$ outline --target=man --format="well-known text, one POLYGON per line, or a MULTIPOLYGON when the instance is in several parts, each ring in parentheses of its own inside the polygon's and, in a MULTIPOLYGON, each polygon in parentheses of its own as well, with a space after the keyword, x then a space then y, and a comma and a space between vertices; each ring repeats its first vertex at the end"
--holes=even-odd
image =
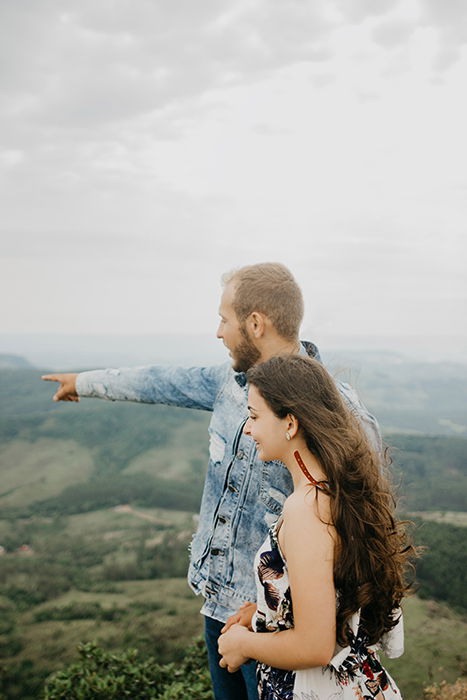
MULTIPOLYGON (((210 440, 208 469, 201 506, 198 530, 192 541, 188 580, 195 593, 204 595, 205 601, 201 611, 205 618, 205 633, 211 674, 216 700, 252 700, 257 697, 254 664, 246 665, 232 675, 219 666, 217 640, 225 621, 247 601, 256 600, 252 565, 254 554, 264 539, 268 529, 280 514, 284 500, 293 488, 289 474, 282 462, 259 462, 253 441, 242 430, 247 417, 247 391, 245 373, 248 368, 275 355, 299 353, 320 359, 316 346, 299 340, 299 330, 303 315, 303 301, 301 291, 289 270, 279 263, 264 263, 245 267, 223 276, 224 287, 219 310, 220 322, 217 334, 229 351, 231 362, 220 366, 187 368, 158 366, 85 372, 80 374, 48 375, 43 379, 61 382, 53 400, 78 400, 82 396, 166 404, 213 411, 208 433, 210 440)), ((380 446, 378 426, 348 385, 338 384, 344 398, 361 420, 373 443, 380 446)))

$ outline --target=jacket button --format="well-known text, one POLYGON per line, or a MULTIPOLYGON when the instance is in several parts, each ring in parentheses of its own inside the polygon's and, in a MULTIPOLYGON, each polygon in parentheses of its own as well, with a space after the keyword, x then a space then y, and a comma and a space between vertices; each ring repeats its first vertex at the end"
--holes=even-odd
POLYGON ((223 553, 223 551, 219 549, 215 548, 212 548, 211 550, 211 554, 214 555, 224 554, 223 553))
POLYGON ((243 450, 241 449, 237 452, 236 456, 239 460, 243 459, 243 458, 245 454, 243 450))
POLYGON ((222 523, 226 523, 227 521, 227 519, 223 516, 219 516, 218 519, 219 522, 222 523))
POLYGON ((238 489, 234 486, 232 485, 234 484, 229 484, 228 487, 228 489, 232 492, 238 493, 238 489))

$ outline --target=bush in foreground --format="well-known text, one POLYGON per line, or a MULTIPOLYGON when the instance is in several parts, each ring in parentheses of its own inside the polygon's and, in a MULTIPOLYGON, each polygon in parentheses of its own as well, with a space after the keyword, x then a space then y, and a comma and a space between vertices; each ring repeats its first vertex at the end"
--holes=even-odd
POLYGON ((199 639, 188 648, 184 660, 177 664, 159 665, 154 658, 140 661, 136 650, 130 650, 117 654, 108 653, 93 643, 81 644, 78 648, 80 660, 61 671, 54 673, 46 682, 43 696, 45 700, 122 700, 127 697, 133 700, 185 700, 189 697, 193 700, 213 700, 211 685, 204 643, 199 639))

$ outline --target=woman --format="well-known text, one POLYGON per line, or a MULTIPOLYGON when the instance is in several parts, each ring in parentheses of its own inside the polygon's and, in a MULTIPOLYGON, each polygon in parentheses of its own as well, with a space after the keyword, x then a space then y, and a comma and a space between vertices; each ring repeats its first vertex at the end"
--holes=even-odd
POLYGON ((381 468, 381 458, 371 449, 361 427, 344 404, 331 377, 318 362, 298 355, 274 358, 249 370, 249 417, 243 431, 254 439, 261 461, 280 460, 287 466, 293 479, 294 491, 285 502, 282 514, 255 557, 258 594, 256 611, 253 605, 246 606, 228 620, 219 641, 220 664, 232 672, 249 659, 256 659, 260 700, 285 699, 303 700, 349 698, 401 698, 397 686, 380 664, 376 650, 383 648, 390 656, 399 656, 403 651, 402 621, 399 605, 408 588, 404 581, 404 571, 413 548, 407 544, 404 529, 394 518, 394 500, 381 468))

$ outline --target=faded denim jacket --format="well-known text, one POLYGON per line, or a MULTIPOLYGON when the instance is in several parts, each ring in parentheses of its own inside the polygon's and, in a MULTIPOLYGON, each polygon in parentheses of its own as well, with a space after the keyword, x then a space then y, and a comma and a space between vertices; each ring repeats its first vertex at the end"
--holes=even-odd
MULTIPOLYGON (((266 537, 269 528, 281 513, 284 501, 292 490, 292 481, 286 466, 278 461, 263 462, 258 459, 254 441, 242 432, 247 416, 247 388, 245 374, 234 372, 229 362, 218 366, 189 368, 157 366, 100 370, 80 373, 76 381, 79 396, 163 404, 212 411, 209 429, 209 461, 202 499, 198 527, 192 541, 188 581, 194 592, 205 597, 201 613, 223 622, 247 600, 254 601, 256 597, 253 570, 254 555, 266 537)), ((381 440, 378 425, 359 400, 357 395, 348 384, 337 382, 338 389, 350 408, 360 419, 373 445, 380 450, 381 440)), ((318 351, 314 343, 302 342, 301 353, 319 359, 318 351)))

